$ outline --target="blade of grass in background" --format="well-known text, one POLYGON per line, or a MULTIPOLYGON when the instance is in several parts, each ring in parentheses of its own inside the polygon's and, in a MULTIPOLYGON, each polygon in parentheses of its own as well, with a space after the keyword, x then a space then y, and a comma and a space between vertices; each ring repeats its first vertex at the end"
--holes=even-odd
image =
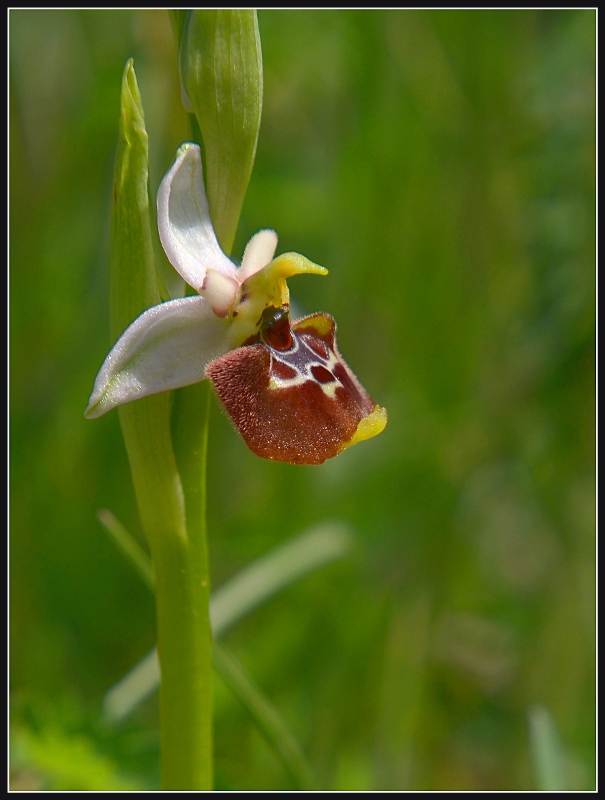
POLYGON ((566 754, 559 735, 552 713, 546 708, 542 706, 533 706, 528 713, 529 735, 535 783, 537 791, 568 791, 568 782, 566 778, 566 754))
MULTIPOLYGON (((210 605, 210 619, 214 637, 218 638, 240 619, 280 591, 309 573, 347 554, 352 549, 353 535, 346 524, 335 521, 320 524, 248 565, 211 594, 210 605)), ((104 702, 104 713, 108 719, 117 722, 124 718, 152 692, 159 686, 160 676, 156 648, 142 659, 113 687, 107 692, 104 702)), ((140 568, 146 557, 121 524, 109 511, 99 513, 100 520, 141 575, 146 575, 145 581, 148 585, 149 570, 140 568), (124 547, 125 536, 132 542, 124 547)))
POLYGON ((317 789, 317 785, 308 762, 298 742, 291 734, 275 707, 255 684, 241 664, 227 649, 215 642, 213 650, 213 663, 222 678, 247 709, 269 742, 274 748, 300 790, 311 791, 317 789))

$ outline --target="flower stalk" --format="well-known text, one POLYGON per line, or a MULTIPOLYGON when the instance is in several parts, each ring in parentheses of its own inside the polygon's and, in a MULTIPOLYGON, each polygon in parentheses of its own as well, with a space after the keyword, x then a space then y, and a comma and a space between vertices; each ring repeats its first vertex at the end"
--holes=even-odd
MULTIPOLYGON (((179 469, 187 459, 178 464, 172 441, 170 395, 163 392, 121 407, 119 413, 143 527, 151 550, 155 576, 158 649, 162 675, 160 695, 160 723, 162 787, 167 790, 212 789, 211 635, 208 614, 209 583, 204 520, 205 496, 203 486, 197 488, 197 506, 187 502, 190 486, 185 490, 179 469)), ((161 300, 160 289, 153 257, 148 187, 148 148, 142 107, 133 66, 130 60, 124 72, 121 101, 120 137, 116 162, 112 216, 110 283, 111 329, 114 337, 140 313, 161 300)), ((207 402, 205 403, 197 443, 197 457, 204 463, 207 431, 207 402)))

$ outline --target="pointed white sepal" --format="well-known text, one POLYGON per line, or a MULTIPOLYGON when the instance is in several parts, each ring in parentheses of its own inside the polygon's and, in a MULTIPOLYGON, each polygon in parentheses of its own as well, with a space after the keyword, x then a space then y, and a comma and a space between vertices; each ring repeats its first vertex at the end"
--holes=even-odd
POLYGON ((227 321, 217 317, 204 299, 198 296, 181 298, 157 305, 147 310, 134 321, 120 338, 105 360, 97 376, 85 416, 89 418, 98 417, 117 406, 148 395, 196 383, 203 379, 206 365, 229 350, 227 321))
POLYGON ((221 250, 212 225, 204 184, 202 164, 199 145, 186 143, 178 151, 177 159, 162 181, 158 193, 158 228, 161 241, 169 261, 185 281, 199 292, 203 285, 207 268, 235 278, 237 269, 234 264, 221 250))

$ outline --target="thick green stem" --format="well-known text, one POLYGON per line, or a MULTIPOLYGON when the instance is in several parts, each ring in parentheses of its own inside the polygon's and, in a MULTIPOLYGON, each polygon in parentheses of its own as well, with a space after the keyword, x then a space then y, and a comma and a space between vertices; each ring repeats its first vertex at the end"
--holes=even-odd
POLYGON ((163 551, 156 565, 155 575, 158 616, 158 646, 162 675, 160 699, 162 718, 161 744, 162 752, 162 788, 167 789, 212 789, 212 639, 209 616, 210 583, 206 527, 206 461, 210 399, 209 384, 205 382, 176 391, 173 413, 173 442, 184 493, 188 535, 185 543, 167 542, 162 544, 163 551))
POLYGON ((158 648, 162 677, 160 694, 161 732, 161 776, 163 790, 212 790, 212 714, 211 643, 207 609, 208 605, 207 559, 199 559, 190 543, 162 540, 156 559, 156 595, 158 648))
MULTIPOLYGON (((211 642, 208 612, 209 588, 205 524, 205 465, 208 413, 207 397, 190 416, 191 425, 176 426, 184 431, 178 440, 185 446, 173 447, 169 394, 163 393, 120 407, 119 413, 142 522, 150 547, 155 573, 158 649, 162 675, 160 710, 162 787, 166 790, 212 790, 212 726, 211 642)), ((120 135, 115 171, 110 280, 111 326, 114 340, 141 312, 161 301, 153 254, 148 188, 148 147, 142 106, 132 63, 128 62, 123 78, 120 135)), ((199 400, 200 387, 193 387, 192 401, 199 400)))
POLYGON ((177 398, 177 424, 176 451, 182 458, 177 462, 170 438, 169 420, 161 414, 162 409, 153 407, 154 415, 146 415, 149 400, 157 407, 163 397, 148 398, 119 410, 144 527, 147 533, 154 565, 158 648, 162 676, 160 694, 160 729, 162 789, 167 790, 212 790, 212 658, 209 614, 209 583, 205 520, 205 469, 209 398, 206 386, 198 386, 177 398), (195 431, 185 423, 192 417, 184 414, 197 399, 195 431), (163 427, 165 436, 158 435, 163 427))
MULTIPOLYGON (((210 626, 208 613, 209 583, 205 527, 205 468, 197 488, 187 484, 185 475, 180 481, 172 448, 157 448, 158 416, 154 417, 155 436, 145 437, 144 411, 147 398, 121 410, 122 423, 144 527, 148 537, 154 566, 158 649, 162 677, 160 693, 160 725, 162 789, 167 790, 212 790, 212 659, 210 626), (143 457, 147 466, 143 472, 133 466, 143 457)), ((202 434, 202 447, 192 447, 193 454, 206 464, 207 402, 198 408, 198 425, 202 434)))

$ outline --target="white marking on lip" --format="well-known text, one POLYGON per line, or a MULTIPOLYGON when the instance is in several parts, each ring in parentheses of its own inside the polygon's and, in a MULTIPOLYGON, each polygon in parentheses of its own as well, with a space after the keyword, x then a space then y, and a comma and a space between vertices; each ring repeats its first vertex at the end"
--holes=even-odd
POLYGON ((288 351, 289 355, 298 352, 300 342, 305 348, 313 357, 304 366, 304 371, 288 361, 281 359, 274 348, 270 348, 272 358, 287 367, 296 371, 296 376, 289 378, 282 378, 271 375, 269 383, 269 389, 290 388, 301 385, 307 381, 311 381, 319 385, 327 397, 334 399, 337 388, 343 384, 335 377, 330 381, 323 383, 317 380, 311 371, 313 366, 320 366, 326 368, 333 376, 333 370, 339 361, 333 351, 328 348, 328 360, 318 355, 303 338, 294 336, 293 338, 295 346, 288 351))

